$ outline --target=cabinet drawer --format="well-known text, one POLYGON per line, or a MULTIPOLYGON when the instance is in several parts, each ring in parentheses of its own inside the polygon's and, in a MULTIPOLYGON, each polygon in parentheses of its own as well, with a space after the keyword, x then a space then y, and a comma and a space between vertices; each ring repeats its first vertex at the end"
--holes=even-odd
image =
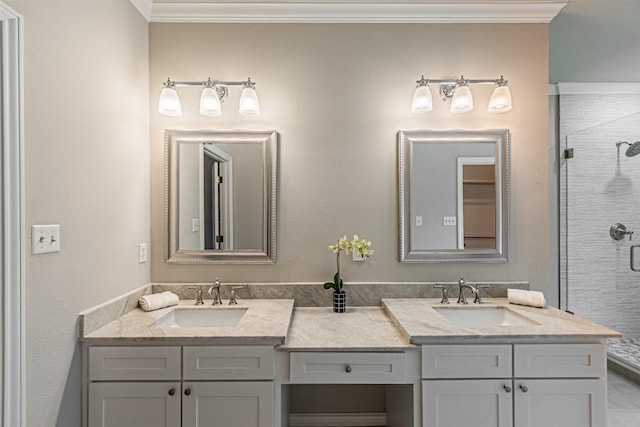
POLYGON ((369 384, 373 383, 384 384, 396 384, 405 382, 405 373, 406 357, 404 353, 370 353, 326 352, 291 352, 290 357, 290 383, 306 383, 315 384, 332 383, 369 384))
POLYGON ((441 378, 510 378, 512 374, 512 352, 511 345, 422 345, 422 377, 426 379, 441 378))
POLYGON ((603 344, 519 344, 514 346, 515 369, 514 376, 518 378, 556 377, 567 378, 599 378, 604 376, 606 372, 606 351, 603 344))
POLYGON ((131 346, 133 347, 89 347, 89 381, 138 380, 179 380, 181 371, 180 347, 131 346))
POLYGON ((183 356, 184 360, 183 373, 185 380, 245 380, 249 379, 262 380, 273 379, 275 374, 274 361, 274 348, 269 346, 230 346, 208 347, 190 346, 183 348, 183 356))

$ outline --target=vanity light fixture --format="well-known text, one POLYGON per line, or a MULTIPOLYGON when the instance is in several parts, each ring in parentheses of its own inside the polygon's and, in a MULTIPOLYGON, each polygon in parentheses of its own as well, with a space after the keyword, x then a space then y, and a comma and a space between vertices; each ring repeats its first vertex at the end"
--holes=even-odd
POLYGON ((220 116, 222 112, 221 104, 224 102, 228 95, 228 86, 243 86, 239 104, 239 113, 243 115, 256 115, 260 114, 260 109, 259 100, 255 88, 255 83, 249 78, 245 81, 218 81, 208 78, 207 81, 195 82, 176 82, 168 78, 163 84, 162 92, 159 99, 158 110, 159 113, 167 116, 182 116, 182 110, 181 103, 176 88, 178 86, 198 86, 202 88, 200 100, 200 114, 207 116, 220 116))
POLYGON ((455 113, 461 113, 470 111, 474 108, 473 101, 473 97, 469 86, 479 84, 493 84, 496 86, 489 101, 488 112, 493 113, 499 113, 506 112, 512 109, 512 105, 511 94, 508 86, 508 82, 502 76, 498 79, 465 79, 463 75, 458 79, 428 80, 422 76, 421 79, 416 81, 417 86, 413 97, 411 111, 415 113, 419 113, 428 112, 433 110, 433 103, 431 94, 429 88, 430 84, 440 85, 439 94, 443 101, 451 103, 450 112, 455 113))

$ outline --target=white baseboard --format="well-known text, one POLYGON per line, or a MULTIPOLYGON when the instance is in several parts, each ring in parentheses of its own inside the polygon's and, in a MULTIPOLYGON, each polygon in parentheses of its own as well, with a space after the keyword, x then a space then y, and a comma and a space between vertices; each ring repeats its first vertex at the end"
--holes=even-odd
POLYGON ((386 413, 313 413, 305 414, 300 413, 296 414, 290 414, 289 419, 289 427, 363 427, 386 426, 386 413))

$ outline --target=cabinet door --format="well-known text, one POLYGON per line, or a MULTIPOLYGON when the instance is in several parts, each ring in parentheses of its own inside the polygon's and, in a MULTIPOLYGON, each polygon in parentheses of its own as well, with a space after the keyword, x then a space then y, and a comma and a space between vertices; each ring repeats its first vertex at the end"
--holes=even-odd
POLYGON ((230 427, 273 427, 274 386, 272 382, 246 382, 187 382, 183 383, 182 410, 182 425, 190 427, 209 427, 213 426, 230 427))
POLYGON ((451 427, 455 426, 492 427, 513 427, 513 417, 512 382, 510 378, 503 380, 423 380, 423 427, 451 427))
POLYGON ((605 381, 588 379, 580 380, 575 379, 563 380, 526 380, 514 379, 515 425, 519 427, 547 427, 551 426, 574 427, 597 427, 606 426, 606 416, 605 381))
POLYGON ((180 411, 181 399, 179 382, 148 383, 144 382, 102 382, 89 384, 89 411, 88 415, 90 427, 175 427, 180 425, 180 411))

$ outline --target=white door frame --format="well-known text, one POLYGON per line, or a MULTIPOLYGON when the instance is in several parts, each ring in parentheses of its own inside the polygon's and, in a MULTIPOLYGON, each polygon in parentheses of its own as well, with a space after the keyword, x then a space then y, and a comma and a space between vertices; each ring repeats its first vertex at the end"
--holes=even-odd
POLYGON ((25 427, 25 348, 24 291, 25 287, 24 222, 24 172, 23 51, 23 17, 0 1, 0 27, 2 32, 0 70, 0 110, 3 126, 0 130, 0 183, 2 190, 0 209, 0 328, 2 332, 0 340, 0 376, 2 381, 0 415, 1 427, 25 427))
MULTIPOLYGON (((495 165, 495 157, 458 157, 457 160, 457 216, 457 249, 464 249, 464 215, 463 176, 464 165, 495 165)), ((500 217, 502 209, 496 209, 496 224, 501 224, 502 220, 500 217)), ((500 248, 498 240, 496 238, 496 248, 500 248)), ((499 185, 500 180, 496 180, 496 185, 499 185)), ((498 186, 495 191, 502 191, 498 186)))

